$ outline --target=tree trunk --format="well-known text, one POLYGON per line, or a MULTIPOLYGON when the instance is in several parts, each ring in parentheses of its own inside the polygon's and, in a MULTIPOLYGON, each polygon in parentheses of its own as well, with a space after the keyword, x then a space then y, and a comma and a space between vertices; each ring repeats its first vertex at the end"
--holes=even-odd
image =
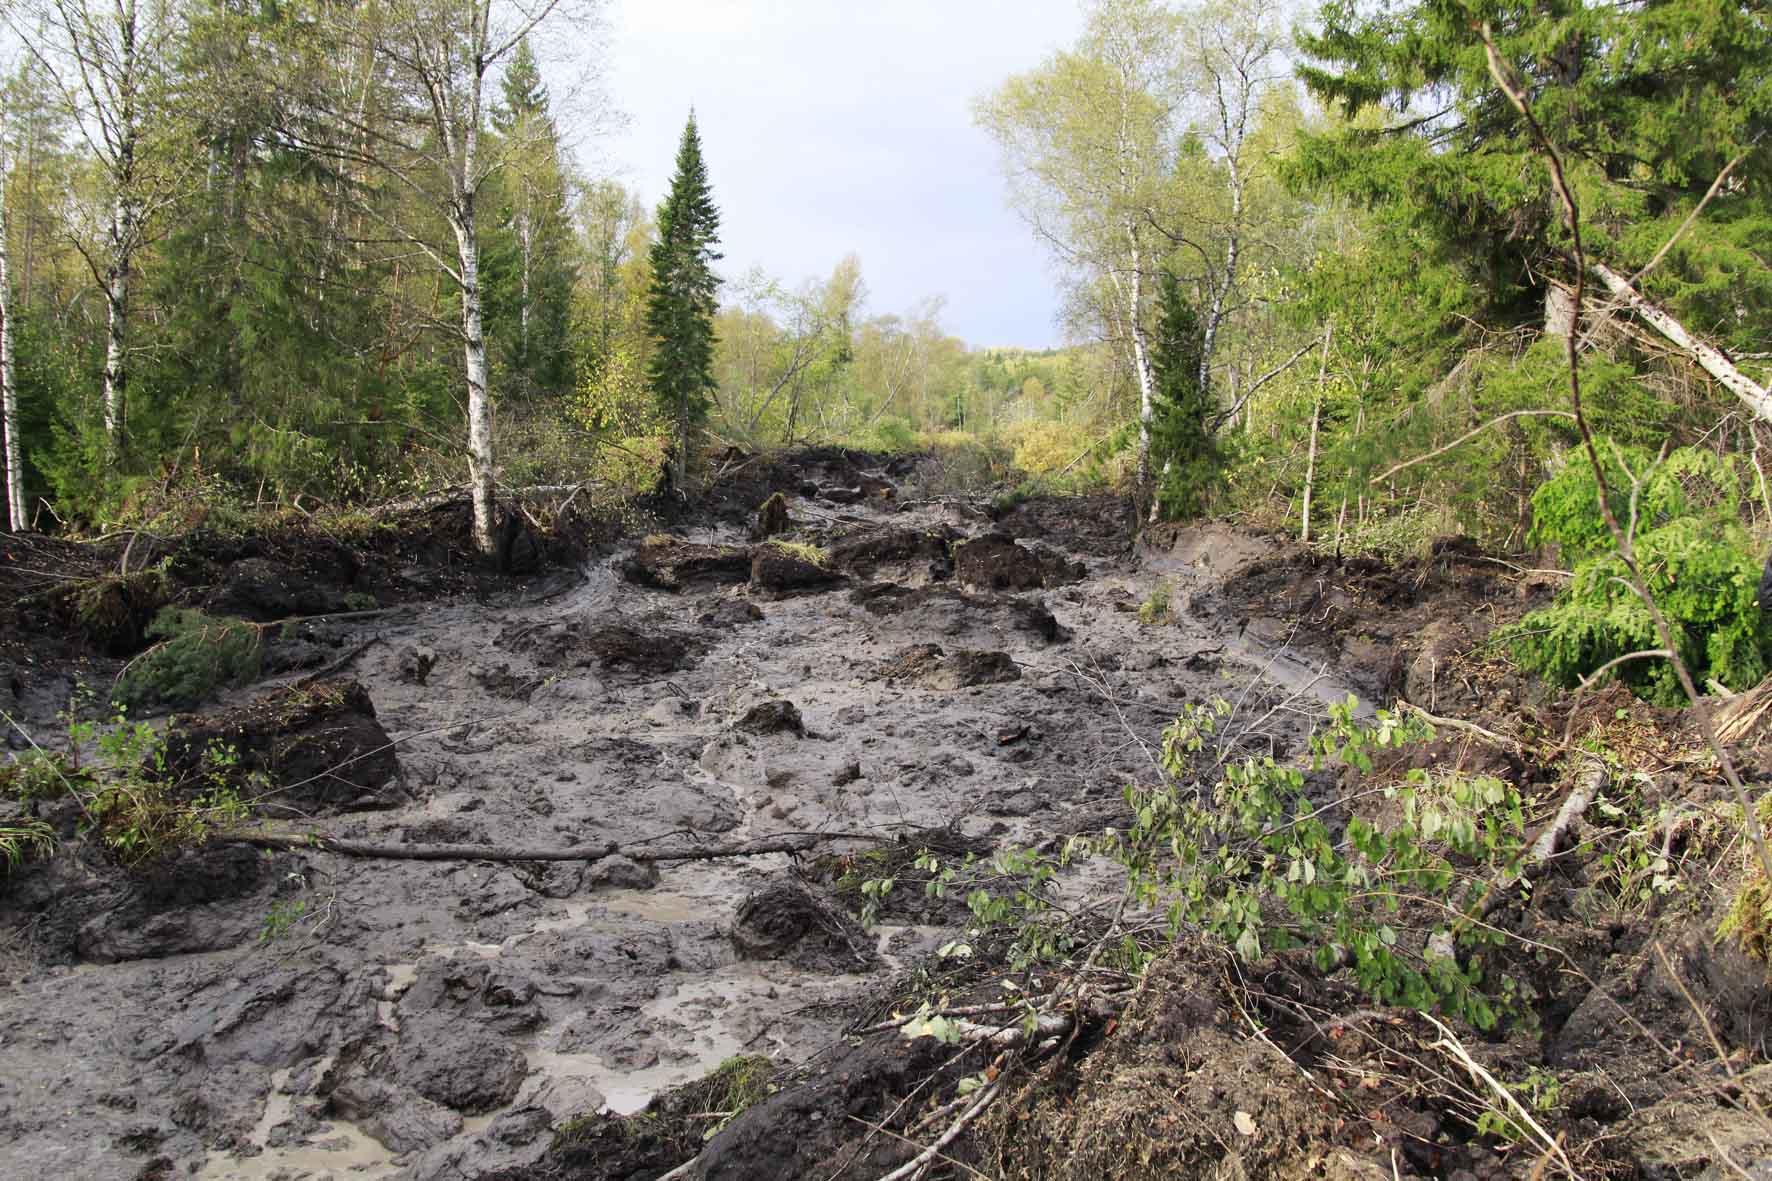
POLYGON ((1325 328, 1317 394, 1313 407, 1301 519, 1301 541, 1308 545, 1310 541, 1312 500, 1315 469, 1317 456, 1320 419, 1323 402, 1327 364, 1332 332, 1332 323, 1325 328))
POLYGON ((107 313, 107 345, 103 376, 103 422, 108 450, 113 459, 120 449, 124 421, 126 377, 125 357, 133 229, 130 212, 124 200, 120 199, 114 207, 111 234, 112 259, 104 291, 107 313))
POLYGON ((9 527, 14 532, 21 532, 28 528, 23 472, 14 360, 14 328, 5 206, 7 169, 0 165, 0 414, 3 418, 5 480, 9 527))
POLYGON ((533 235, 529 214, 526 210, 518 215, 517 224, 521 258, 519 321, 519 354, 526 370, 532 366, 529 353, 533 235))
POLYGON ((474 217, 474 196, 470 193, 460 198, 453 227, 457 241, 460 266, 465 367, 468 392, 468 455, 475 548, 485 557, 496 553, 496 532, 494 524, 494 482, 489 384, 479 280, 479 246, 474 217))
POLYGON ((1675 319, 1648 301, 1632 287, 1627 279, 1602 264, 1590 263, 1589 269, 1611 292, 1658 332, 1682 350, 1696 363, 1738 398, 1760 420, 1772 423, 1772 394, 1740 372, 1720 350, 1694 337, 1675 319))
POLYGON ((1144 338, 1141 272, 1142 259, 1135 225, 1129 219, 1126 226, 1130 250, 1129 258, 1130 264, 1129 283, 1121 287, 1121 295, 1126 304, 1127 328, 1132 344, 1135 373, 1140 392, 1139 443, 1137 478, 1141 493, 1148 493, 1151 481, 1150 458, 1151 427, 1154 421, 1154 383, 1144 338))

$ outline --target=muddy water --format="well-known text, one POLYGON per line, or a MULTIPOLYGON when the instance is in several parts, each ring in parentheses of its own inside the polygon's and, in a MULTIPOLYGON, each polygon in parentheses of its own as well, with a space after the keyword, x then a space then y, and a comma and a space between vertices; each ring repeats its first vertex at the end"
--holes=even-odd
MULTIPOLYGON (((878 931, 888 958, 869 975, 829 975, 737 956, 728 931, 746 894, 789 871, 785 856, 668 864, 655 882, 554 864, 541 873, 513 865, 361 861, 310 852, 241 908, 302 907, 280 939, 201 954, 41 972, 0 997, 0 1174, 132 1179, 157 1160, 202 1179, 456 1177, 534 1158, 555 1123, 585 1110, 629 1111, 739 1052, 802 1059, 843 1029, 853 1003, 890 970, 949 934, 933 927, 878 931)), ((545 604, 439 604, 386 620, 357 670, 399 748, 409 806, 325 822, 326 830, 356 839, 543 847, 754 838, 782 832, 888 833, 904 825, 946 825, 1000 841, 1028 840, 1110 817, 1128 779, 1147 775, 1162 728, 1184 702, 1219 693, 1265 699, 1290 689, 1342 696, 1334 684, 1188 626, 1142 627, 1133 609, 1170 571, 1087 554, 1088 579, 1039 594, 1073 637, 1050 644, 999 613, 946 603, 876 616, 842 590, 775 601, 760 597, 761 621, 704 623, 702 617, 744 589, 714 586, 672 594, 636 588, 617 576, 620 556, 592 565, 581 586, 545 604), (664 676, 603 667, 534 643, 568 622, 690 637, 700 657, 664 676), (1022 668, 1021 680, 943 692, 882 680, 879 667, 908 644, 1005 652, 1022 668), (752 705, 778 697, 799 707, 807 733, 745 734, 733 725, 752 705), (414 650, 436 657, 423 685, 410 676, 414 650)), ((870 517, 902 527, 984 527, 940 508, 870 517)), ((928 575, 909 567, 877 575, 911 585, 928 575)))

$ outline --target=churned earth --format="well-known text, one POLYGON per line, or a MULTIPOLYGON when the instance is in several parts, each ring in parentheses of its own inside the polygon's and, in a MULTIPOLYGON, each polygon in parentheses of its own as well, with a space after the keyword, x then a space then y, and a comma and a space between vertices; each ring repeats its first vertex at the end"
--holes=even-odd
MULTIPOLYGON (((1182 703, 1220 693, 1327 700, 1348 687, 1237 628, 1195 624, 1182 591, 1222 574, 1187 548, 1135 551, 1126 505, 1110 497, 999 508, 927 492, 916 465, 817 451, 774 466, 708 510, 676 510, 670 530, 617 542, 513 590, 377 587, 380 615, 311 619, 272 634, 265 667, 294 666, 176 729, 242 740, 276 785, 257 810, 289 830, 408 850, 465 845, 498 847, 500 859, 399 860, 218 842, 166 864, 125 874, 77 848, 0 886, 0 948, 9 979, 0 999, 0 1173, 100 1178, 455 1177, 534 1161, 559 1122, 589 1111, 629 1112, 738 1054, 804 1061, 845 1029, 864 996, 952 933, 953 914, 863 929, 834 905, 810 858, 944 831, 979 848, 1088 830, 1112 815, 1182 703), (753 541, 751 513, 772 490, 784 493, 789 545, 753 541), (806 851, 656 862, 628 855, 774 843, 806 851), (525 859, 525 850, 622 850, 587 862, 525 859), (1139 620, 1147 599, 1173 609, 1167 627, 1139 620)), ((40 735, 72 672, 15 664, 13 717, 40 735)), ((252 574, 285 589, 342 584, 282 552, 252 574)), ((267 620, 341 609, 325 595, 265 594, 267 620)))

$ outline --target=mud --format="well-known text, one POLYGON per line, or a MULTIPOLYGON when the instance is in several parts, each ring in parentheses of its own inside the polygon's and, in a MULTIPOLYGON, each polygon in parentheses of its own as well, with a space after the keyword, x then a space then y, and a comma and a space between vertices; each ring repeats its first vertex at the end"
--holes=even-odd
MULTIPOLYGON (((272 633, 292 677, 368 645, 331 689, 257 686, 173 727, 179 753, 228 739, 275 788, 259 802, 267 816, 313 818, 339 838, 414 844, 479 843, 535 847, 841 831, 862 851, 900 831, 947 830, 979 849, 1056 830, 1074 810, 1113 809, 1165 720, 1221 680, 1186 664, 1203 639, 1179 629, 1148 633, 1110 600, 1148 590, 1126 562, 990 542, 1018 570, 1031 558, 1040 583, 1018 591, 950 586, 956 541, 992 531, 980 513, 919 496, 877 459, 815 454, 717 496, 689 540, 636 539, 582 565, 573 580, 502 589, 476 581, 447 596, 451 565, 321 548, 311 568, 290 560, 292 547, 240 544, 187 563, 217 576, 202 602, 259 618, 337 609, 345 592, 411 604, 370 620, 315 621, 272 633), (743 536, 771 490, 828 566, 743 536), (1143 651, 1138 674, 1097 670, 1070 636, 1096 651, 1143 651), (905 679, 881 674, 899 654, 934 644, 927 667, 905 679)), ((72 1177, 133 1178, 159 1163, 206 1178, 474 1176, 538 1159, 558 1122, 600 1110, 623 1113, 741 1053, 805 1062, 841 1030, 881 979, 941 939, 944 927, 900 919, 863 933, 831 878, 786 855, 664 866, 355 861, 318 851, 271 855, 216 844, 144 878, 74 852, 0 887, 13 979, 4 1000, 0 1171, 52 1168, 72 1177)))
MULTIPOLYGON (((221 843, 130 874, 75 837, 56 860, 0 882, 0 1173, 100 1178, 654 1178, 698 1155, 697 1178, 877 1177, 910 1157, 905 1141, 865 1129, 918 1114, 986 1064, 892 1035, 841 1041, 917 986, 967 1000, 1001 984, 984 947, 971 970, 928 957, 965 924, 965 900, 925 892, 917 850, 958 858, 1127 825, 1124 786, 1150 776, 1164 726, 1188 703, 1222 695, 1261 715, 1276 758, 1297 754, 1322 703, 1401 691, 1445 711, 1464 699, 1493 707, 1499 681, 1471 649, 1537 593, 1454 546, 1409 569, 1341 563, 1221 526, 1153 534, 1133 549, 1130 510, 1116 501, 1029 500, 996 512, 919 488, 917 462, 826 449, 784 458, 724 457, 725 481, 697 507, 661 496, 654 512, 677 533, 627 538, 568 565, 543 537, 544 573, 489 583, 415 541, 305 569, 278 545, 240 552, 396 608, 369 618, 302 622, 275 640, 288 672, 173 726, 185 752, 230 734, 271 786, 259 810, 373 844, 636 849, 814 834, 808 853, 665 863, 356 860, 315 848, 272 855, 221 843), (819 547, 825 559, 748 540, 760 508, 779 492, 789 541, 819 547), (864 931, 862 881, 899 881, 864 931), (349 658, 349 671, 306 686, 303 671, 349 658), (1141 622, 1139 605, 1156 600, 1168 622, 1141 622)), ((1037 1081, 951 1150, 986 1175, 1070 1177, 1525 1176, 1440 1098, 1446 1066, 1420 1067, 1436 1031, 1388 1010, 1345 1039, 1330 1016, 1362 1011, 1359 994, 1276 960, 1253 985, 1218 950, 1188 945, 1165 960, 1118 1018, 1091 1018, 1062 1051, 1070 1068, 1037 1081)), ((1668 1177, 1708 1168, 1694 1087, 1709 1076, 1695 1054, 1678 1080, 1618 1011, 1684 1047, 1753 1045, 1769 1019, 1763 972, 1703 936, 1715 914, 1591 924, 1575 866, 1557 866, 1533 915, 1497 914, 1556 953, 1508 961, 1537 1004, 1537 1028, 1503 1030, 1476 1053, 1510 1080, 1542 1065, 1578 1074, 1567 1104, 1623 1162, 1666 1160, 1668 1177), (1677 978, 1651 952, 1657 939, 1677 958, 1677 978)), ((13 700, 40 719, 73 670, 15 644, 13 700)), ((281 611, 304 608, 303 582, 254 567, 230 583, 216 561, 216 592, 281 611)), ((1082 875, 1058 887, 1084 901, 1114 887, 1082 875)), ((1746 1122, 1718 1132, 1745 1154, 1760 1143, 1746 1122)), ((1475 759, 1470 743, 1448 744, 1433 757, 1475 759)))

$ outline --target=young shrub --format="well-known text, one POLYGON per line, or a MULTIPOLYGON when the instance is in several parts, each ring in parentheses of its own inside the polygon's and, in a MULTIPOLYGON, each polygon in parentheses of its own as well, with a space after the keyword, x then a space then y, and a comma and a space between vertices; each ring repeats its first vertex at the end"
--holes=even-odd
POLYGON ((261 629, 243 620, 214 617, 193 608, 165 608, 155 617, 146 634, 162 641, 125 667, 112 694, 121 705, 136 707, 153 703, 183 708, 195 705, 223 686, 245 684, 259 676, 264 644, 261 629))
MULTIPOLYGON (((1758 601, 1759 567, 1739 518, 1739 481, 1728 463, 1707 452, 1684 447, 1643 476, 1635 496, 1637 562, 1674 633, 1678 650, 1699 685, 1711 678, 1732 689, 1745 689, 1762 680, 1772 665, 1772 623, 1758 601)), ((1573 463, 1534 494, 1534 541, 1558 543, 1573 566, 1574 580, 1553 606, 1530 613, 1510 633, 1512 651, 1524 666, 1551 682, 1568 688, 1620 655, 1662 647, 1652 617, 1632 587, 1599 510, 1597 485, 1587 464, 1573 463)), ((1669 661, 1644 659, 1619 666, 1615 674, 1639 696, 1662 705, 1683 705, 1684 697, 1669 661)), ((1631 471, 1649 466, 1646 453, 1607 450, 1613 511, 1623 525, 1632 520, 1631 471)))

